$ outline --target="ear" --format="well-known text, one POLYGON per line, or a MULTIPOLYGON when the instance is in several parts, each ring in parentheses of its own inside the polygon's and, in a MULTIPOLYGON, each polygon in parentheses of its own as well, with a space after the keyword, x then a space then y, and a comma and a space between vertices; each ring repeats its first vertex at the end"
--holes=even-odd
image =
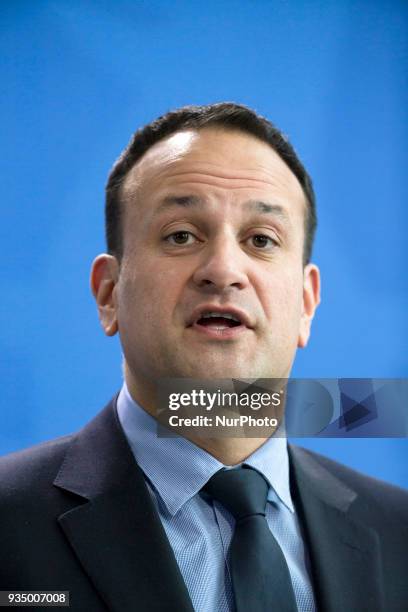
POLYGON ((100 254, 93 262, 90 277, 90 285, 97 304, 99 319, 104 331, 107 336, 112 336, 116 334, 118 330, 117 313, 116 288, 119 276, 119 264, 116 258, 107 254, 100 254))
POLYGON ((315 313, 315 311, 320 302, 320 272, 318 267, 313 264, 307 264, 304 269, 303 294, 303 308, 301 317, 298 341, 298 347, 303 348, 306 346, 310 335, 311 327, 311 323, 315 313))

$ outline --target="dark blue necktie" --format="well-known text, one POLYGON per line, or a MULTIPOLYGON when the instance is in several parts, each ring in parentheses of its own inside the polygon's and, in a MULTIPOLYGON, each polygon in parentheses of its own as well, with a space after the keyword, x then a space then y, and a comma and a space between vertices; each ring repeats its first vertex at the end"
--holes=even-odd
POLYGON ((220 503, 232 514, 236 522, 229 553, 230 568, 234 595, 237 612, 296 612, 297 608, 289 572, 283 553, 268 526, 265 516, 268 488, 268 484, 261 474, 246 466, 242 468, 218 471, 202 489, 220 503))

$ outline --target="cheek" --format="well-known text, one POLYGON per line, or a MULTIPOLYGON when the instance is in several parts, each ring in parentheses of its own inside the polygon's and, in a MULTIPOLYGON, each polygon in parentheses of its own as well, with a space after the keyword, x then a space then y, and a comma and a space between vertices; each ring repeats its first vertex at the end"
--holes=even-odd
POLYGON ((279 321, 286 328, 285 321, 288 327, 292 322, 299 320, 302 312, 303 294, 303 275, 301 274, 287 272, 287 273, 274 274, 272 273, 263 280, 260 298, 266 316, 269 321, 279 321))
POLYGON ((137 319, 142 328, 154 324, 157 328, 162 324, 167 325, 177 304, 186 281, 181 271, 174 266, 170 266, 168 261, 154 262, 144 259, 140 266, 133 266, 131 271, 129 266, 121 280, 119 292, 119 313, 128 320, 133 320, 137 319))

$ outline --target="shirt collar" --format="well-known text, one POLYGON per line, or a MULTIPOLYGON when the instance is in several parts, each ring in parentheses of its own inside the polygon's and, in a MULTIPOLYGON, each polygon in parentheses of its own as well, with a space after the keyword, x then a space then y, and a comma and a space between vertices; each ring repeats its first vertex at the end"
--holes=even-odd
MULTIPOLYGON (((118 417, 136 460, 141 468, 160 496, 167 510, 172 516, 191 498, 196 495, 211 477, 219 470, 225 466, 219 461, 207 452, 181 436, 169 437, 158 437, 157 432, 157 421, 134 401, 124 383, 117 400, 118 417)), ((270 485, 268 497, 269 501, 277 501, 276 496, 294 513, 294 509, 289 489, 289 465, 286 438, 280 437, 272 437, 243 462, 258 471, 266 478, 270 485)))

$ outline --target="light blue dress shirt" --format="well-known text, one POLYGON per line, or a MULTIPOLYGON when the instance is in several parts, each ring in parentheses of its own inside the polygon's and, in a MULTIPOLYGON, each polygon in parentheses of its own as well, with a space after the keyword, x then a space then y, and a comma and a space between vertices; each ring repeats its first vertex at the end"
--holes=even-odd
MULTIPOLYGON (((117 408, 119 419, 137 462, 145 474, 147 484, 173 551, 196 612, 231 612, 235 609, 227 559, 234 526, 234 519, 222 505, 199 493, 202 487, 217 471, 225 466, 207 452, 180 436, 162 438, 157 436, 156 420, 133 401, 125 383, 118 397, 117 408)), ((315 612, 315 605, 305 548, 296 512, 292 502, 289 486, 289 466, 286 439, 280 437, 270 439, 243 462, 261 472, 270 485, 266 513, 268 525, 283 551, 289 570, 299 612, 315 612)))

